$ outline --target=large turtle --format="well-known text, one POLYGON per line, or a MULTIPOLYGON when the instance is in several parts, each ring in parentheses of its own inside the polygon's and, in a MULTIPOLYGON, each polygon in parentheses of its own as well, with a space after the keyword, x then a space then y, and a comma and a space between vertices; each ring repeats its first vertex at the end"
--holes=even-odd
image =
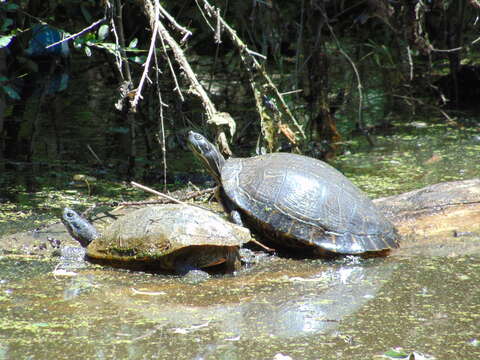
POLYGON ((357 254, 387 250, 399 247, 399 236, 393 225, 377 209, 370 199, 341 173, 329 165, 319 160, 299 155, 287 153, 275 153, 247 158, 230 158, 226 161, 217 148, 200 134, 190 131, 188 135, 189 145, 198 158, 202 160, 218 184, 217 197, 219 201, 235 223, 240 224, 245 223, 254 230, 268 238, 275 245, 286 248, 298 248, 317 255, 325 255, 329 253, 348 254, 357 254))
POLYGON ((88 261, 120 267, 138 269, 174 271, 180 273, 185 273, 190 270, 206 268, 224 263, 224 271, 229 272, 237 269, 239 265, 239 246, 251 240, 249 230, 231 223, 225 220, 213 212, 186 205, 170 204, 159 206, 150 206, 136 210, 120 218, 113 223, 101 234, 85 219, 69 208, 64 208, 62 220, 72 237, 79 241, 82 246, 86 248, 86 257, 88 261))

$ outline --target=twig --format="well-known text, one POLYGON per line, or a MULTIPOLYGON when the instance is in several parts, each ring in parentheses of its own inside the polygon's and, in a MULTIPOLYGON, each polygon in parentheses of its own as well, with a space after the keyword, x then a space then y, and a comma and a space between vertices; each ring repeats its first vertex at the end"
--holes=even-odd
MULTIPOLYGON (((160 38, 162 45, 163 50, 171 73, 175 86, 174 90, 177 91, 181 101, 184 102, 184 97, 179 84, 176 74, 169 56, 168 57, 168 52, 165 43, 164 39, 160 31, 159 32, 160 38)), ((158 28, 157 31, 159 30, 158 28)))
POLYGON ((282 96, 287 95, 293 94, 301 92, 303 92, 303 89, 299 89, 290 91, 287 92, 281 93, 282 96))
POLYGON ((186 203, 169 196, 163 193, 157 191, 146 186, 140 184, 133 181, 130 181, 131 185, 147 192, 149 192, 155 195, 160 196, 169 200, 175 203, 188 206, 193 206, 192 204, 188 204, 186 203))
POLYGON ((354 62, 347 53, 343 50, 337 37, 330 24, 326 14, 321 12, 325 19, 325 23, 327 26, 336 44, 337 48, 341 54, 345 57, 352 67, 356 77, 357 81, 357 86, 359 99, 358 108, 358 125, 359 129, 363 134, 366 138, 370 145, 370 146, 374 146, 374 143, 370 135, 363 125, 363 93, 362 88, 363 88, 360 75, 358 70, 354 62))
POLYGON ((411 51, 410 46, 407 45, 407 54, 409 63, 410 71, 410 81, 412 81, 413 80, 414 72, 413 62, 412 55, 411 51))
MULTIPOLYGON (((191 84, 193 88, 196 95, 199 96, 203 103, 206 112, 209 117, 213 117, 216 112, 215 106, 213 104, 202 86, 198 80, 193 70, 184 55, 183 51, 173 37, 169 33, 165 27, 160 20, 158 22, 159 26, 158 31, 159 35, 166 41, 172 50, 174 54, 176 60, 180 65, 185 73, 191 84)), ((159 0, 154 0, 157 2, 159 0)))
POLYGON ((190 31, 178 24, 174 18, 157 2, 156 1, 156 5, 158 4, 160 12, 162 12, 163 16, 165 16, 178 30, 184 34, 184 36, 181 40, 182 43, 186 41, 188 37, 192 36, 192 32, 190 31))
POLYGON ((132 339, 133 341, 137 341, 142 340, 151 336, 152 336, 158 331, 164 327, 160 325, 156 325, 158 326, 155 326, 151 329, 147 331, 147 332, 139 336, 132 339))
MULTIPOLYGON (((226 139, 226 135, 220 125, 229 125, 230 131, 233 135, 235 124, 234 120, 228 114, 228 118, 224 115, 227 113, 221 113, 217 111, 214 105, 208 96, 205 90, 197 78, 195 73, 186 58, 180 46, 170 34, 160 19, 155 20, 155 13, 152 9, 154 8, 153 1, 159 7, 159 0, 145 0, 145 6, 147 14, 150 18, 150 22, 157 21, 158 23, 158 33, 162 41, 163 46, 163 39, 169 46, 174 55, 175 59, 183 71, 183 75, 188 79, 191 85, 190 92, 198 96, 201 100, 208 118, 207 123, 213 124, 217 126, 217 139, 226 139)), ((231 154, 231 151, 226 141, 222 141, 221 146, 222 151, 227 154, 231 154)), ((177 84, 178 90, 180 89, 179 85, 177 84)), ((171 67, 172 73, 173 71, 173 67, 171 67)), ((164 50, 166 54, 165 45, 164 50)))
MULTIPOLYGON (((169 200, 164 198, 161 198, 157 200, 136 201, 128 201, 116 203, 113 205, 117 206, 122 207, 134 206, 153 205, 161 205, 170 203, 174 203, 173 202, 169 200)), ((113 204, 107 203, 107 205, 111 205, 113 204)))
MULTIPOLYGON (((122 59, 121 54, 117 51, 115 51, 114 54, 115 58, 115 62, 121 78, 124 80, 124 77, 122 65, 122 59)), ((119 36, 117 31, 116 28, 114 17, 112 16, 110 20, 111 25, 112 29, 112 33, 114 34, 115 42, 115 46, 116 44, 115 50, 116 50, 121 47, 120 46, 119 36)), ((130 90, 131 89, 126 89, 126 91, 130 90)))
POLYGON ((61 43, 68 41, 77 37, 81 35, 86 32, 90 31, 93 28, 100 24, 106 20, 105 16, 104 18, 100 19, 93 23, 89 26, 85 28, 79 32, 75 34, 69 36, 61 40, 51 44, 45 47, 47 49, 51 47, 55 46, 61 43))
MULTIPOLYGON (((162 204, 172 203, 174 202, 166 198, 162 198, 155 200, 135 201, 111 202, 113 201, 96 203, 94 207, 102 206, 117 207, 136 206, 162 204)), ((214 192, 215 188, 208 188, 208 189, 193 191, 188 193, 181 197, 181 201, 184 201, 193 199, 206 194, 210 194, 214 192)))
MULTIPOLYGON (((155 136, 161 148, 162 155, 163 171, 163 190, 166 191, 167 187, 167 173, 166 142, 165 131, 163 111, 163 107, 164 106, 160 105, 160 110, 159 108, 160 116, 160 129, 159 129, 161 136, 161 140, 158 134, 155 136)), ((161 91, 159 87, 157 92, 158 92, 159 101, 161 105, 162 103, 161 98, 161 91)), ((157 86, 159 86, 158 75, 157 71, 157 86)))
POLYGON ((210 23, 205 15, 205 14, 203 10, 198 1, 199 0, 195 0, 195 2, 204 20, 207 25, 211 30, 213 32, 215 32, 215 30, 213 26, 210 23))
POLYGON ((182 196, 182 200, 188 200, 207 194, 213 194, 216 188, 206 188, 208 189, 198 190, 194 191, 187 194, 183 197, 182 196))
POLYGON ((157 89, 157 93, 160 106, 159 107, 159 116, 160 122, 159 131, 161 135, 161 141, 157 133, 156 138, 160 145, 162 154, 163 170, 163 190, 166 191, 167 187, 167 175, 166 140, 165 133, 164 118, 163 107, 168 105, 163 104, 159 74, 159 68, 158 63, 157 52, 154 52, 155 66, 156 67, 155 76, 157 89))
MULTIPOLYGON (((460 51, 464 48, 461 46, 460 47, 449 49, 438 49, 431 47, 431 51, 438 52, 455 52, 460 51)), ((476 41, 479 39, 475 40, 476 41)))
POLYGON ((250 55, 259 57, 264 60, 265 60, 268 58, 264 55, 249 49, 245 49, 246 52, 250 55))
POLYGON ((121 57, 121 61, 120 66, 122 65, 124 66, 126 78, 130 85, 132 83, 132 79, 129 62, 126 58, 125 45, 126 47, 125 39, 123 21, 123 6, 121 0, 115 0, 115 6, 116 10, 115 17, 117 21, 118 28, 118 32, 119 50, 121 57))
POLYGON ((391 96, 395 97, 400 98, 404 100, 409 100, 417 103, 428 108, 432 108, 438 111, 451 123, 455 123, 455 120, 450 117, 444 110, 439 107, 429 104, 424 103, 423 101, 418 98, 405 96, 401 95, 394 94, 391 96))
POLYGON ((136 90, 134 98, 131 102, 132 111, 136 112, 136 108, 142 92, 144 82, 147 77, 150 67, 150 63, 152 55, 155 51, 155 46, 158 28, 158 22, 159 12, 158 1, 155 4, 155 21, 153 25, 153 31, 150 43, 149 51, 145 62, 143 66, 144 66, 143 72, 138 86, 136 90))
POLYGON ((137 290, 135 288, 131 288, 133 294, 138 295, 143 295, 154 296, 165 295, 166 293, 162 291, 157 292, 153 292, 137 290))
MULTIPOLYGON (((162 193, 145 186, 132 181, 131 180, 131 185, 138 188, 151 193, 165 198, 176 203, 188 206, 191 206, 200 208, 204 210, 208 210, 200 206, 198 206, 194 204, 189 204, 178 200, 174 198, 162 193)), ((258 241, 252 237, 250 241, 258 245, 268 251, 271 252, 275 251, 274 249, 270 248, 263 244, 258 241)))
POLYGON ((87 148, 91 153, 92 155, 97 161, 100 165, 104 166, 104 163, 102 161, 92 148, 89 144, 87 144, 87 148))

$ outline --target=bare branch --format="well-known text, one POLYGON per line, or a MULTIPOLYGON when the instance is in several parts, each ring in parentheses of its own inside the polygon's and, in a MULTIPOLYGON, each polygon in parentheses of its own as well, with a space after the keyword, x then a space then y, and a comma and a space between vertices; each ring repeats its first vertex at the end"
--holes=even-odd
POLYGON ((87 32, 94 28, 106 20, 105 16, 104 18, 98 20, 90 25, 79 32, 69 36, 61 40, 51 44, 45 47, 47 49, 51 47, 55 46, 61 43, 74 39, 87 32))
MULTIPOLYGON (((181 41, 182 43, 186 41, 192 34, 192 32, 178 24, 174 18, 160 5, 158 1, 156 1, 156 5, 158 5, 159 9, 163 16, 165 16, 180 32, 184 34, 184 36, 181 41)), ((158 18, 158 17, 159 16, 155 17, 158 18)))
POLYGON ((159 9, 158 2, 156 2, 155 7, 155 13, 152 36, 150 43, 149 51, 145 62, 143 66, 144 66, 143 72, 138 86, 136 90, 135 95, 132 101, 131 100, 131 105, 132 111, 136 112, 136 108, 142 92, 144 82, 147 77, 150 66, 151 58, 155 51, 155 46, 158 28, 159 9))
POLYGON ((325 18, 325 22, 333 38, 340 53, 345 57, 352 67, 356 77, 357 81, 357 86, 359 99, 358 108, 358 121, 357 123, 360 130, 365 136, 370 145, 371 146, 375 145, 370 135, 363 125, 363 118, 362 114, 363 114, 362 110, 363 106, 363 87, 360 75, 358 70, 354 62, 347 53, 343 50, 337 37, 324 13, 322 13, 325 18))
POLYGON ((158 28, 157 30, 160 36, 160 38, 162 45, 163 51, 165 55, 173 79, 175 84, 175 88, 174 89, 178 94, 182 102, 184 101, 184 97, 180 86, 174 69, 172 63, 168 54, 167 47, 166 49, 164 38, 162 37, 161 33, 158 28))
POLYGON ((191 205, 176 199, 170 196, 163 193, 157 191, 141 184, 132 181, 129 183, 133 186, 138 188, 142 190, 153 194, 167 199, 172 202, 184 205, 191 205))
MULTIPOLYGON (((194 72, 186 58, 182 49, 165 27, 160 19, 156 19, 155 16, 153 1, 155 1, 156 6, 159 6, 159 0, 146 0, 145 2, 147 14, 150 18, 151 23, 156 21, 158 24, 158 28, 157 32, 161 39, 167 43, 174 55, 175 59, 180 66, 191 85, 190 92, 198 96, 201 100, 208 118, 207 123, 217 125, 217 139, 226 139, 226 136, 220 126, 226 124, 229 126, 231 134, 233 134, 235 130, 235 123, 229 114, 218 112, 212 102, 209 98, 205 90, 198 80, 194 72)), ((231 154, 231 151, 226 141, 222 141, 219 145, 224 153, 231 154)), ((173 72, 173 67, 171 69, 173 72)))

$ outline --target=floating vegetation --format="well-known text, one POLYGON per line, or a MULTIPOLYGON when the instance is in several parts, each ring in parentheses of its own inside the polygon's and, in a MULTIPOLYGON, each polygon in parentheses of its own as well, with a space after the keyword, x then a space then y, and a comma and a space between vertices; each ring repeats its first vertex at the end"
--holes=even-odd
POLYGON ((461 180, 478 177, 480 173, 480 141, 477 140, 478 128, 467 128, 453 127, 442 124, 431 124, 423 128, 412 127, 407 124, 396 124, 395 135, 389 136, 384 135, 376 136, 376 145, 373 149, 362 148, 358 145, 332 161, 332 165, 340 169, 348 177, 373 197, 378 197, 392 195, 423 187, 428 185, 445 181, 461 180))

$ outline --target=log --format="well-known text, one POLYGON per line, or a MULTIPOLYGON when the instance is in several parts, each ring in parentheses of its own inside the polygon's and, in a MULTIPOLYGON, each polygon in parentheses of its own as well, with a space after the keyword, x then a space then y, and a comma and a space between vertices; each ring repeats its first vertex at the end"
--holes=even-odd
POLYGON ((404 239, 408 241, 408 238, 425 238, 436 239, 466 236, 480 236, 480 179, 446 182, 433 185, 405 193, 373 200, 377 206, 395 225, 404 239))

